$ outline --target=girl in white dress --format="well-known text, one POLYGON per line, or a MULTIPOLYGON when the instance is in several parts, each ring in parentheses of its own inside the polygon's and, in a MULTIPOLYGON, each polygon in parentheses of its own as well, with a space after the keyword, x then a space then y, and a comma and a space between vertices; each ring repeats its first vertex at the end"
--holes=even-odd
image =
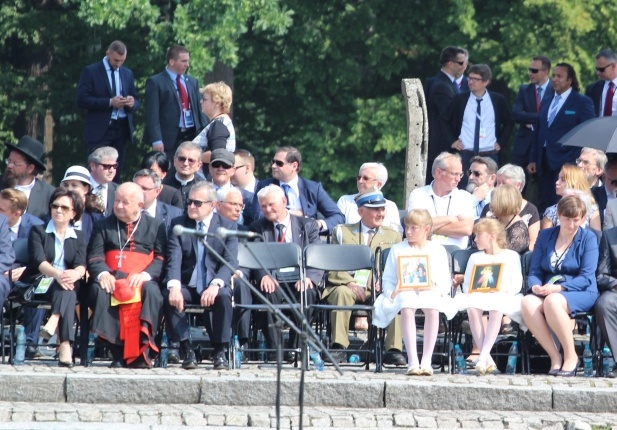
POLYGON ((522 280, 523 280, 520 257, 518 253, 507 248, 506 233, 501 223, 494 219, 483 218, 474 226, 475 242, 480 251, 471 255, 466 268, 463 286, 464 294, 456 296, 456 301, 459 305, 459 309, 467 309, 470 327, 475 344, 481 349, 475 368, 481 374, 494 372, 497 368, 490 354, 500 329, 503 315, 509 315, 513 320, 521 321, 522 280), (473 288, 484 286, 486 275, 474 277, 474 265, 496 265, 501 263, 501 269, 499 273, 492 272, 493 280, 492 285, 499 281, 499 290, 487 292, 474 292, 473 288), (485 328, 482 319, 484 310, 489 312, 488 322, 485 328))
POLYGON ((408 357, 408 375, 433 375, 431 360, 437 337, 439 325, 439 313, 444 312, 449 320, 457 313, 456 305, 450 296, 451 278, 448 253, 442 245, 429 241, 432 229, 432 219, 427 210, 416 209, 409 212, 405 218, 405 240, 391 248, 384 270, 382 281, 382 294, 376 299, 373 325, 384 328, 401 311, 401 324, 408 357), (416 268, 420 274, 417 279, 426 279, 428 289, 417 290, 401 289, 401 280, 399 276, 399 260, 400 256, 407 257, 419 256, 416 268), (417 350, 415 315, 417 309, 422 309, 425 317, 422 362, 419 362, 417 350))

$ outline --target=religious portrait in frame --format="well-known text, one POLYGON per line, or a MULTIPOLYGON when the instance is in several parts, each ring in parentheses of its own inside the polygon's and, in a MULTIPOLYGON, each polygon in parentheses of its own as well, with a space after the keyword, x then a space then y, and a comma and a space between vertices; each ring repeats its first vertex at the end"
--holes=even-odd
POLYGON ((412 290, 423 290, 431 288, 431 284, 429 266, 429 255, 420 255, 406 256, 402 255, 398 257, 398 270, 400 287, 401 291, 412 290))
POLYGON ((501 287, 501 279, 503 271, 503 263, 497 263, 493 264, 478 264, 474 265, 472 273, 471 280, 469 287, 469 293, 478 292, 490 292, 499 291, 501 287))

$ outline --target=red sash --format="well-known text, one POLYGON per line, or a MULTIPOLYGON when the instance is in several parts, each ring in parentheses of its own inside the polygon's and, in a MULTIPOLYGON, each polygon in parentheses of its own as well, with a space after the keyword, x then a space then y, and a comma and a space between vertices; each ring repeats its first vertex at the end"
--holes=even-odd
MULTIPOLYGON (((147 339, 151 338, 148 326, 142 327, 140 318, 142 306, 141 300, 136 303, 119 304, 120 339, 124 341, 124 350, 123 357, 129 365, 143 354, 145 360, 149 365, 149 357, 147 357, 146 350, 151 348, 158 352, 158 348, 154 343, 149 341, 140 346, 140 332, 143 331, 147 339)), ((125 251, 113 250, 106 253, 105 258, 106 264, 113 270, 123 271, 129 275, 124 279, 117 279, 115 282, 115 288, 119 293, 115 298, 122 299, 119 292, 128 289, 128 279, 131 275, 143 272, 148 265, 154 260, 154 253, 146 254, 130 251, 125 251)))

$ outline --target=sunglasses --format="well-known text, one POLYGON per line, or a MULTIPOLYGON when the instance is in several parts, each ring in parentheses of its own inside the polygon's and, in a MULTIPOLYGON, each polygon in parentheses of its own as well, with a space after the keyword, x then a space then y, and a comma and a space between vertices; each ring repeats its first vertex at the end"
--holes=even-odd
POLYGON ((357 181, 363 180, 365 182, 369 182, 376 181, 376 178, 371 178, 367 176, 361 175, 359 175, 356 177, 357 181))
POLYGON ((286 163, 285 161, 278 160, 274 159, 273 158, 271 163, 279 167, 283 167, 286 163))
POLYGON ((230 166, 221 162, 216 161, 216 162, 211 163, 211 166, 214 168, 223 168, 227 170, 232 168, 234 166, 230 166))
POLYGON ((178 156, 176 157, 179 162, 183 164, 187 162, 190 165, 196 164, 197 160, 185 157, 186 156, 178 156))
POLYGON ((461 66, 462 66, 466 63, 463 61, 457 61, 453 60, 451 61, 461 66))
POLYGON ((540 69, 536 68, 530 68, 532 67, 528 68, 528 71, 533 74, 534 74, 538 73, 540 69))
POLYGON ((610 183, 612 186, 616 186, 617 188, 617 179, 615 180, 611 180, 610 183))
POLYGON ((60 210, 63 212, 64 212, 72 210, 74 209, 70 207, 65 205, 61 205, 54 203, 52 203, 51 206, 52 209, 56 210, 60 210))
POLYGON ((186 202, 187 206, 187 207, 192 205, 192 204, 196 206, 197 208, 201 208, 203 204, 212 203, 212 201, 203 201, 187 198, 186 202))
POLYGON ((99 163, 99 165, 103 167, 104 171, 105 170, 117 169, 118 165, 118 163, 113 164, 109 164, 99 163))
POLYGON ((615 64, 616 63, 611 63, 603 67, 595 67, 596 71, 600 73, 606 72, 605 71, 606 69, 615 64))
POLYGON ((469 176, 474 175, 472 176, 478 177, 482 176, 482 172, 473 170, 469 170, 468 173, 469 176))

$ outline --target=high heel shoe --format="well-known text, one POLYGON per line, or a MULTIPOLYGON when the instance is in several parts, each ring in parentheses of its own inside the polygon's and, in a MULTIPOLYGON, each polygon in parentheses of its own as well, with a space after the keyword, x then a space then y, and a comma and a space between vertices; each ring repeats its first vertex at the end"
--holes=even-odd
POLYGON ((72 368, 74 364, 73 363, 72 361, 65 362, 63 361, 58 360, 58 367, 61 367, 72 368))
POLYGON ((548 375, 553 376, 557 376, 561 369, 557 368, 555 369, 551 369, 548 371, 548 375))
POLYGON ((50 332, 44 327, 40 329, 39 333, 39 337, 40 337, 45 340, 48 341, 53 337, 53 333, 50 332))
POLYGON ((494 373, 497 369, 497 367, 495 363, 491 363, 493 364, 488 365, 486 369, 486 374, 490 374, 494 373))
POLYGON ((576 376, 577 371, 580 364, 580 360, 577 360, 577 362, 573 370, 567 371, 563 370, 563 366, 562 369, 556 375, 556 376, 565 377, 572 377, 576 376))

